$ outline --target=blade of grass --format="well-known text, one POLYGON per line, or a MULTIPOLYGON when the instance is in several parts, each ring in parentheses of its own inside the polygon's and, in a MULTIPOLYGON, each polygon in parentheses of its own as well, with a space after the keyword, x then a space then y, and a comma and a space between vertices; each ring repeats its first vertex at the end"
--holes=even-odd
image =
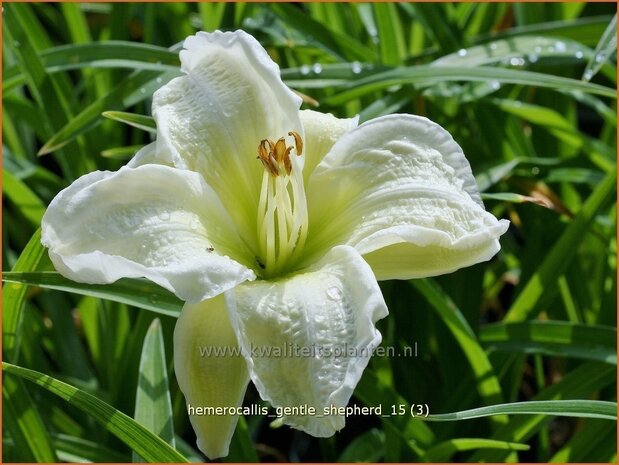
POLYGON ((122 279, 113 284, 105 285, 97 285, 74 282, 63 277, 57 272, 9 272, 3 274, 2 280, 11 283, 16 283, 69 292, 81 295, 96 297, 130 305, 172 317, 177 317, 180 313, 183 303, 170 292, 146 280, 134 279, 122 279))
MULTIPOLYGON (((599 389, 613 383, 616 377, 616 367, 598 362, 587 362, 567 374, 558 382, 548 387, 535 396, 532 400, 539 401, 572 398, 580 398, 589 397, 599 389)), ((511 418, 509 423, 497 431, 490 439, 520 442, 525 441, 534 434, 544 424, 548 417, 544 415, 525 415, 511 418)), ((489 462, 502 462, 509 453, 500 451, 482 453, 475 453, 469 460, 476 463, 481 460, 489 462)))
POLYGON ((141 115, 127 112, 115 111, 105 111, 101 115, 112 120, 127 124, 133 127, 152 133, 156 133, 157 131, 155 122, 153 117, 145 115, 141 115))
POLYGON ((36 407, 22 380, 5 376, 2 381, 3 403, 3 408, 7 410, 3 413, 3 419, 14 440, 18 450, 24 461, 49 462, 56 462, 57 460, 48 432, 36 407))
POLYGON ((538 353, 556 356, 574 357, 582 359, 603 361, 612 364, 617 364, 616 346, 617 330, 611 327, 576 324, 560 321, 530 321, 517 323, 500 323, 482 326, 479 336, 481 342, 489 350, 515 351, 526 353, 538 353))
POLYGON ((2 168, 2 191, 6 197, 15 207, 30 223, 34 227, 38 226, 45 211, 45 207, 43 203, 38 197, 24 182, 17 178, 10 172, 2 168))
MULTIPOLYGON (((150 326, 144 340, 138 374, 139 375, 134 417, 136 421, 161 438, 175 448, 174 432, 171 401, 167 373, 165 352, 160 320, 155 318, 150 326)), ((144 460, 134 451, 133 456, 133 462, 140 462, 144 460)))
MULTIPOLYGON (((2 292, 2 325, 3 335, 2 339, 3 349, 3 354, 6 359, 12 361, 17 361, 19 356, 21 333, 21 326, 23 318, 23 307, 27 289, 27 285, 23 283, 10 283, 4 285, 2 292)), ((40 241, 41 237, 40 228, 33 235, 19 257, 12 271, 18 273, 29 272, 36 270, 41 260, 45 253, 45 250, 40 241)))
POLYGON ((180 72, 173 72, 162 74, 158 72, 140 71, 133 74, 111 90, 106 95, 92 103, 48 140, 40 150, 38 155, 44 155, 60 149, 86 131, 92 128, 101 121, 102 112, 116 109, 121 110, 140 102, 151 96, 153 92, 174 77, 178 76, 180 72))
POLYGON ((424 461, 434 463, 444 462, 446 463, 450 462, 454 454, 466 451, 482 449, 501 449, 513 451, 521 451, 530 449, 529 445, 519 443, 478 438, 457 438, 439 443, 428 450, 424 456, 424 461))
POLYGON ((119 439, 147 460, 155 462, 170 462, 187 463, 186 459, 159 437, 149 431, 131 418, 95 397, 83 391, 47 375, 2 361, 2 368, 4 372, 30 381, 55 394, 93 418, 119 439))
POLYGON ((465 420, 503 414, 537 414, 586 418, 598 418, 610 420, 616 420, 617 403, 613 402, 592 400, 552 400, 550 401, 537 401, 519 402, 495 405, 461 411, 452 413, 440 414, 431 414, 424 418, 425 421, 454 421, 465 420))
MULTIPOLYGON (((437 312, 441 319, 451 332, 459 344, 469 363, 477 380, 477 390, 483 402, 490 405, 502 402, 503 398, 500 384, 485 353, 479 344, 473 331, 459 310, 447 295, 443 292, 435 281, 430 279, 412 280, 409 282, 421 293, 437 312)), ((495 422, 504 423, 506 418, 497 418, 495 422)))
MULTIPOLYGON (((77 69, 100 68, 125 68, 135 70, 147 70, 165 72, 177 70, 180 65, 177 51, 153 45, 118 40, 79 44, 64 45, 47 49, 40 52, 39 56, 45 69, 49 73, 55 73, 77 69)), ((3 76, 3 92, 8 92, 26 82, 26 78, 18 65, 7 68, 3 76)))
POLYGON ((612 59, 615 54, 617 47, 617 15, 615 14, 609 24, 596 47, 593 55, 591 56, 583 73, 582 79, 589 82, 593 77, 601 68, 605 63, 612 59))
POLYGON ((614 197, 616 178, 616 167, 613 172, 607 175, 589 197, 586 202, 545 258, 541 265, 519 293, 503 321, 508 322, 521 321, 534 316, 553 296, 557 289, 556 279, 563 274, 574 256, 576 250, 591 222, 599 210, 614 197))
POLYGON ((517 84, 554 89, 561 89, 561 91, 580 91, 608 97, 616 98, 616 90, 610 88, 573 79, 536 72, 486 67, 469 68, 465 67, 444 67, 439 74, 436 67, 427 65, 405 67, 379 73, 354 81, 350 84, 344 86, 344 90, 331 97, 323 99, 321 103, 331 105, 339 105, 355 98, 396 85, 413 84, 422 87, 432 86, 440 82, 459 81, 479 81, 484 82, 489 81, 506 84, 517 84))

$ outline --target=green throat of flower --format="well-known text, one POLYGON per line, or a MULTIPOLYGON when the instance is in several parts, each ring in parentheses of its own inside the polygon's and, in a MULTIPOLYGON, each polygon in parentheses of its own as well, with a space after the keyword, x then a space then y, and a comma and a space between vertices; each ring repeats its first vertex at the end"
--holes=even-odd
POLYGON ((259 254, 257 261, 259 277, 269 278, 286 273, 297 262, 306 240, 308 227, 308 218, 301 166, 298 158, 302 156, 303 142, 299 134, 293 131, 288 133, 288 138, 282 137, 275 142, 265 139, 260 142, 258 149, 258 158, 264 166, 264 170, 257 215, 257 234, 259 245, 259 254), (297 157, 290 158, 293 150, 297 157))

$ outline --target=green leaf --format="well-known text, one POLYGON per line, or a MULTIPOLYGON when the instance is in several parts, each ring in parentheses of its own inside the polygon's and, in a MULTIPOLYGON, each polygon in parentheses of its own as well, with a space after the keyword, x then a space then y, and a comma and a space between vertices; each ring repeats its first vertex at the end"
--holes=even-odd
POLYGON ((184 303, 170 292, 147 280, 124 278, 112 284, 104 285, 77 283, 63 277, 58 272, 38 272, 34 273, 10 272, 3 274, 2 279, 7 282, 23 284, 74 293, 82 295, 96 297, 130 305, 172 317, 178 317, 184 303))
POLYGON ((105 111, 101 115, 112 120, 124 123, 142 130, 153 133, 157 133, 156 125, 154 119, 150 116, 118 111, 105 111))
POLYGON ((536 87, 541 87, 564 91, 580 91, 609 97, 616 98, 616 90, 610 88, 573 79, 536 72, 486 67, 471 68, 467 67, 441 67, 440 73, 435 66, 423 65, 399 68, 389 71, 376 73, 370 76, 358 80, 344 86, 344 90, 326 99, 321 102, 330 105, 338 105, 373 92, 397 85, 412 84, 422 87, 432 86, 441 82, 453 82, 458 81, 471 82, 478 81, 483 82, 492 81, 497 83, 526 85, 536 87))
MULTIPOLYGON (((26 296, 27 286, 22 283, 14 282, 13 283, 5 284, 2 291, 2 319, 3 335, 2 339, 4 356, 9 360, 13 361, 17 361, 19 352, 21 336, 21 328, 23 317, 23 309, 24 301, 26 296)), ((41 233, 39 228, 33 235, 19 257, 13 268, 13 273, 31 272, 36 270, 41 260, 45 253, 45 249, 41 243, 41 233)), ((11 273, 4 272, 3 277, 11 273)))
POLYGON ((23 461, 50 462, 56 462, 57 460, 49 435, 37 408, 33 401, 22 380, 10 377, 5 377, 2 381, 3 405, 4 410, 3 415, 4 425, 11 433, 23 461))
POLYGON ((557 278, 565 272, 591 222, 600 208, 614 197, 616 178, 616 167, 594 191, 589 197, 579 212, 546 256, 541 265, 527 283, 524 288, 518 295, 504 319, 505 322, 521 321, 531 317, 552 297, 557 288, 557 278))
POLYGON ((575 60, 587 59, 593 55, 592 50, 578 42, 566 39, 557 39, 545 36, 521 36, 508 39, 497 40, 481 45, 461 49, 457 52, 446 55, 432 62, 432 66, 443 67, 461 66, 472 67, 495 64, 509 65, 511 59, 520 59, 525 61, 513 61, 519 66, 529 63, 535 63, 541 58, 548 58, 567 57, 575 60))
POLYGON ((576 324, 560 321, 529 321, 517 323, 500 323, 483 326, 479 334, 480 340, 485 347, 490 350, 516 351, 526 353, 539 353, 548 355, 570 357, 592 360, 597 360, 616 365, 617 361, 616 347, 617 331, 613 327, 576 324))
POLYGON ((383 458, 385 445, 385 435, 383 431, 374 428, 358 436, 348 444, 338 459, 338 462, 343 463, 368 462, 368 463, 377 462, 383 458))
POLYGON ((7 199, 14 204, 16 208, 33 226, 37 227, 40 223, 43 215, 45 211, 45 207, 43 203, 38 197, 24 182, 17 178, 11 173, 3 168, 2 171, 2 190, 7 199))
POLYGON ((450 462, 454 454, 461 452, 480 449, 502 449, 514 451, 523 450, 529 450, 530 446, 519 443, 477 438, 458 438, 439 443, 427 451, 424 457, 425 461, 434 463, 437 462, 450 462))
POLYGON ((445 414, 432 414, 425 417, 425 421, 451 421, 464 420, 496 415, 507 414, 536 414, 588 418, 598 418, 612 420, 616 420, 617 403, 604 401, 590 400, 553 400, 549 401, 537 401, 519 402, 489 406, 445 414))
MULTIPOLYGON (((588 397, 601 388, 614 382, 616 378, 616 367, 598 362, 587 362, 566 375, 558 382, 544 389, 533 398, 534 401, 541 401, 581 397, 588 397)), ((497 432, 493 434, 492 439, 520 442, 526 440, 541 428, 547 418, 546 414, 524 415, 510 419, 509 423, 500 428, 497 432)), ((475 463, 481 460, 491 462, 502 462, 508 454, 503 452, 495 452, 482 454, 476 453, 469 459, 475 463)))
POLYGON ((93 418, 118 438, 146 460, 154 462, 178 462, 187 463, 186 459, 159 437, 149 431, 131 418, 90 394, 47 375, 28 369, 4 362, 2 362, 2 368, 4 372, 14 375, 32 382, 63 399, 93 418))
POLYGON ((126 160, 134 156, 144 145, 131 145, 133 146, 117 147, 111 149, 107 149, 101 152, 101 156, 105 158, 115 159, 126 160))
POLYGON ((479 344, 475 335, 460 311, 447 295, 441 289, 435 281, 430 279, 420 279, 409 281, 427 300, 437 312, 441 319, 448 328, 460 346, 470 365, 476 377, 478 393, 485 403, 490 404, 503 401, 501 387, 492 367, 484 351, 479 344))
POLYGON ((586 81, 590 81, 603 65, 615 56, 616 59, 617 39, 617 14, 615 14, 609 24, 596 47, 594 54, 591 56, 583 73, 582 79, 586 81))
MULTIPOLYGON (((65 45, 47 49, 40 52, 39 56, 45 68, 48 73, 55 73, 74 69, 95 68, 125 68, 139 71, 147 70, 165 72, 176 70, 180 67, 178 52, 163 47, 126 41, 103 41, 91 43, 65 45)), ((24 83, 26 78, 21 72, 21 67, 14 66, 7 69, 3 76, 3 92, 7 92, 24 83)))
MULTIPOLYGON (((134 417, 136 421, 161 438, 175 448, 175 440, 172 409, 167 372, 165 352, 160 320, 158 318, 153 320, 147 332, 143 345, 138 374, 138 386, 137 390, 134 417)), ((133 462, 140 462, 144 460, 134 451, 133 462)))
POLYGON ((151 96, 153 92, 174 77, 179 76, 180 70, 163 74, 152 71, 138 71, 112 89, 105 95, 92 103, 70 121, 51 138, 45 144, 39 151, 39 155, 44 155, 60 149, 80 135, 100 122, 102 112, 112 109, 123 109, 142 101, 151 96))

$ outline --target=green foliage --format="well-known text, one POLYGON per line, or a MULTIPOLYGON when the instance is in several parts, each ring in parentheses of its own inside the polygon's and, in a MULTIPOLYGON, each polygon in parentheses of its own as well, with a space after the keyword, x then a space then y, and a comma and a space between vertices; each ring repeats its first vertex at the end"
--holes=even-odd
MULTIPOLYGON (((244 29, 256 37, 279 65, 285 82, 306 96, 305 103, 344 118, 359 114, 362 121, 398 111, 423 115, 444 126, 467 153, 489 211, 512 221, 496 259, 437 279, 381 283, 391 315, 379 323, 385 346, 396 348, 400 355, 373 358, 355 392, 354 402, 370 406, 382 405, 384 417, 349 417, 346 428, 333 438, 317 439, 286 427, 272 429, 267 417, 241 417, 227 461, 513 461, 600 462, 616 460, 616 193, 616 8, 614 4, 388 3, 270 3, 5 3, 3 17, 3 360, 3 461, 198 461, 204 458, 196 451, 182 396, 172 374, 172 331, 183 302, 146 280, 125 279, 106 287, 68 281, 54 271, 40 243, 39 221, 51 199, 77 177, 96 169, 116 170, 154 135, 149 103, 153 92, 178 74, 180 41, 197 30, 244 29), (412 405, 428 405, 431 421, 409 415, 412 405)), ((251 388, 246 401, 261 402, 251 388)))

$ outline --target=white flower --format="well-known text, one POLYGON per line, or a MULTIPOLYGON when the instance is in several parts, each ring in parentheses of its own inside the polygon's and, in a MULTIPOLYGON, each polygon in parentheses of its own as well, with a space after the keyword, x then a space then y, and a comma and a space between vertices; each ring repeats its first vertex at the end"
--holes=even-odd
MULTIPOLYGON (((425 118, 408 115, 385 116, 358 126, 356 119, 341 119, 311 111, 300 111, 301 99, 282 83, 277 66, 255 39, 242 31, 202 33, 187 38, 180 54, 183 74, 156 92, 153 99, 153 115, 157 124, 157 138, 117 172, 96 172, 83 176, 54 198, 42 221, 42 239, 58 272, 78 282, 111 283, 122 277, 145 277, 168 289, 187 302, 177 323, 174 340, 176 377, 189 405, 193 407, 239 407, 250 377, 263 399, 278 407, 311 407, 346 406, 369 359, 369 353, 382 339, 374 324, 388 313, 376 279, 407 279, 437 275, 490 259, 500 249, 498 238, 509 226, 485 211, 468 163, 458 145, 444 129, 425 118), (284 357, 262 356, 254 351, 270 347, 313 348, 312 356, 284 357), (201 347, 242 348, 245 356, 202 356, 201 347)), ((191 419, 201 450, 210 458, 225 456, 238 416, 193 415, 191 419)), ((344 426, 343 416, 290 416, 283 422, 318 437, 330 436, 344 426)))

